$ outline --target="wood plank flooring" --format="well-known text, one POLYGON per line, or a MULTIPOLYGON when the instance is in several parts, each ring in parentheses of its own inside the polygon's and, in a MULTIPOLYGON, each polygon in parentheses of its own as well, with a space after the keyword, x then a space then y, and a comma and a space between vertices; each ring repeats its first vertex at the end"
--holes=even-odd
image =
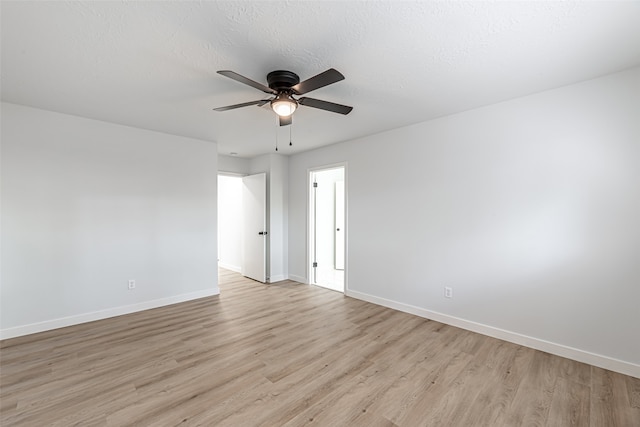
POLYGON ((333 291, 288 281, 266 286, 223 269, 220 273, 221 295, 152 310, 3 341, 0 350, 0 426, 177 426, 542 426, 640 426, 640 380, 350 298, 333 291))

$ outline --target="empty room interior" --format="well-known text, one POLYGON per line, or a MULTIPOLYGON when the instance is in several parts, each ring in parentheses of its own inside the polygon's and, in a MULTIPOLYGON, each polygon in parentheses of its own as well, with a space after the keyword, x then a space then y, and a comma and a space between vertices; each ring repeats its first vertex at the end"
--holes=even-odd
POLYGON ((0 417, 1 426, 509 426, 640 426, 640 1, 340 1, 9 1, 1 0, 0 417))

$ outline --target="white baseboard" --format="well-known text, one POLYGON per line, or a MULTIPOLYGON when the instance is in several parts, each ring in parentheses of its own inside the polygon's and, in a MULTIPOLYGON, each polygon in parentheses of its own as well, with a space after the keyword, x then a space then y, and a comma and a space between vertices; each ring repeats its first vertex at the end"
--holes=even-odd
POLYGON ((637 378, 640 378, 640 365, 624 361, 551 342, 482 324, 437 312, 352 290, 346 290, 346 296, 361 300, 411 314, 492 337, 577 361, 637 378))
POLYGON ((289 274, 289 280, 290 280, 305 284, 308 284, 306 277, 289 274))
POLYGON ((220 292, 218 287, 210 289, 153 300, 130 305, 117 307, 55 319, 11 328, 4 329, 0 330, 0 340, 22 336, 46 331, 88 322, 109 318, 164 306, 211 296, 219 295, 220 292))
POLYGON ((226 262, 219 261, 218 263, 219 267, 223 268, 227 270, 233 271, 239 273, 241 273, 241 267, 225 263, 226 262))
POLYGON ((284 275, 277 275, 273 276, 270 276, 269 281, 269 283, 274 283, 288 279, 288 276, 284 275))

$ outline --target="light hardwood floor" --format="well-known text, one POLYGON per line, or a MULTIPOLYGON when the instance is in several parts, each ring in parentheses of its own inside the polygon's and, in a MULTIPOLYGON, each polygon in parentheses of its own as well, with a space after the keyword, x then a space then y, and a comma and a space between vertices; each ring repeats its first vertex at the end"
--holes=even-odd
POLYGON ((640 426, 640 380, 350 298, 333 291, 288 281, 266 286, 221 269, 220 280, 222 295, 1 342, 1 426, 185 425, 222 426, 573 426, 640 426))

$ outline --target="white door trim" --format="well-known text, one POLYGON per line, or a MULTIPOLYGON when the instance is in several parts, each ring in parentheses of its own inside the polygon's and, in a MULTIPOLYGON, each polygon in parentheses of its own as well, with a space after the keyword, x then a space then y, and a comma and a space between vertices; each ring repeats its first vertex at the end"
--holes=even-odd
POLYGON ((306 247, 306 284, 312 284, 312 274, 313 254, 310 249, 313 238, 311 230, 312 212, 312 173, 321 171, 340 168, 344 169, 344 253, 344 289, 343 293, 346 295, 348 291, 348 272, 349 268, 348 263, 349 218, 348 211, 349 187, 348 182, 348 161, 312 167, 307 169, 307 209, 306 228, 307 232, 306 247))

